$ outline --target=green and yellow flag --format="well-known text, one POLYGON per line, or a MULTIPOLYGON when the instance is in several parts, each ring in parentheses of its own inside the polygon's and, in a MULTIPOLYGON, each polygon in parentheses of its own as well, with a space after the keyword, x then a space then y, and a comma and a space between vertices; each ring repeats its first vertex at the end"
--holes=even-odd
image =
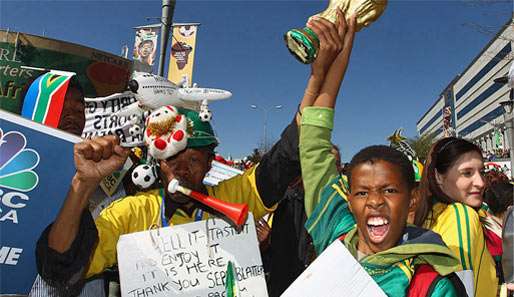
POLYGON ((233 262, 229 261, 227 266, 226 277, 225 287, 226 291, 226 297, 238 297, 240 296, 234 269, 233 262))

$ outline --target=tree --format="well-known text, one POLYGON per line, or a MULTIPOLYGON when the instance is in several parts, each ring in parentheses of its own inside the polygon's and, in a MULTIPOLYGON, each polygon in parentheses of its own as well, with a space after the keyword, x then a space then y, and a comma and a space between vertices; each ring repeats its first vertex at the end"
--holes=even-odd
POLYGON ((254 164, 255 164, 259 163, 262 157, 260 150, 257 148, 255 148, 252 153, 252 154, 246 158, 254 164))
POLYGON ((426 134, 412 138, 408 138, 407 141, 412 148, 416 153, 417 157, 419 158, 420 162, 424 163, 427 157, 429 152, 432 145, 435 141, 436 139, 435 134, 431 133, 430 134, 426 134))

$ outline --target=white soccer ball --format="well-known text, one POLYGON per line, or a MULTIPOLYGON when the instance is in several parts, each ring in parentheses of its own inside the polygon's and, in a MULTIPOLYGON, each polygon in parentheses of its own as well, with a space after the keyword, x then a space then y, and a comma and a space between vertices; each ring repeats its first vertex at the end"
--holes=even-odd
POLYGON ((155 181, 156 181, 157 177, 156 171, 154 166, 146 164, 145 164, 137 166, 133 171, 132 174, 132 180, 135 185, 143 189, 150 187, 155 181))
POLYGON ((185 25, 187 26, 182 26, 179 28, 179 32, 182 36, 187 37, 188 37, 194 34, 196 30, 196 28, 197 27, 193 26, 185 25))
POLYGON ((207 122, 211 120, 212 119, 212 115, 211 111, 207 110, 203 110, 199 112, 199 117, 202 122, 207 122))
POLYGON ((141 135, 142 131, 141 127, 138 125, 133 125, 129 130, 129 134, 133 137, 139 137, 137 136, 141 135))

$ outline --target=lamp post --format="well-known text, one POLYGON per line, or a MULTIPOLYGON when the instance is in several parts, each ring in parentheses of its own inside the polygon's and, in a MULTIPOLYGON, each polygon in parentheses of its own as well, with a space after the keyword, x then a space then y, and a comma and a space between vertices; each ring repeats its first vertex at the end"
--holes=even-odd
POLYGON ((166 57, 166 53, 169 36, 173 17, 176 0, 163 0, 162 3, 161 31, 160 58, 159 57, 158 73, 159 76, 163 76, 166 57))
POLYGON ((267 126, 268 112, 274 110, 280 110, 282 107, 282 105, 276 105, 270 106, 266 108, 263 108, 257 105, 251 103, 250 107, 255 110, 259 109, 259 110, 263 111, 264 118, 263 129, 263 138, 264 136, 263 142, 263 146, 264 152, 268 150, 267 143, 267 126))

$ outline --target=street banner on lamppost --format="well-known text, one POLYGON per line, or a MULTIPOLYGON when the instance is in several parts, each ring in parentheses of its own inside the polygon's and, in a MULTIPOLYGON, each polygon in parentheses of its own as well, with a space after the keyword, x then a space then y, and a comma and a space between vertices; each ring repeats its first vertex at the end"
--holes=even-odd
POLYGON ((135 40, 133 54, 133 60, 138 62, 145 66, 153 66, 155 61, 157 45, 157 41, 159 33, 160 25, 150 25, 148 26, 140 26, 135 28, 136 30, 135 40))
POLYGON ((190 23, 186 24, 173 24, 172 43, 168 74, 168 79, 176 84, 180 83, 186 78, 187 86, 191 86, 195 52, 196 39, 199 23, 190 23))

